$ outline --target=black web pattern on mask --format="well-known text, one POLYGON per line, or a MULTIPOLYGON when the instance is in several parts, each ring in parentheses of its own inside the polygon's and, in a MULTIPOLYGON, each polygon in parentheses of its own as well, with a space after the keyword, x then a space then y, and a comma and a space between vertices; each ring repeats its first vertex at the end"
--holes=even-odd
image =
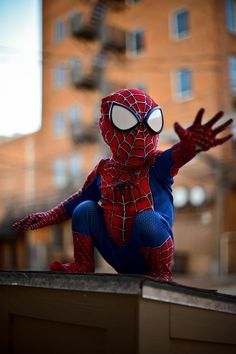
POLYGON ((155 148, 155 143, 154 136, 150 136, 152 135, 147 131, 147 128, 142 126, 143 127, 138 127, 128 133, 123 134, 122 140, 121 141, 120 136, 115 130, 114 134, 113 139, 116 139, 116 143, 118 146, 118 154, 122 151, 126 154, 125 165, 129 165, 129 163, 132 163, 132 158, 140 158, 140 154, 135 154, 134 150, 135 148, 135 151, 140 150, 143 159, 148 159, 150 154, 152 153, 155 148), (140 141, 140 148, 138 147, 139 143, 140 141), (144 142, 143 144, 141 143, 144 142))
POLYGON ((151 108, 154 108, 156 105, 154 101, 146 94, 142 91, 136 90, 135 94, 130 90, 128 89, 124 89, 126 90, 120 90, 110 96, 111 100, 106 101, 110 106, 112 102, 120 103, 130 108, 143 119, 151 108))

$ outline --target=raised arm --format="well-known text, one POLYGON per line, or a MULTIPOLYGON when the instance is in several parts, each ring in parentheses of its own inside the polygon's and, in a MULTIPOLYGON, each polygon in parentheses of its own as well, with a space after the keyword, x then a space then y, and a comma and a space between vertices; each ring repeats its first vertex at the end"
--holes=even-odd
POLYGON ((99 163, 89 175, 82 189, 71 196, 53 208, 47 211, 34 213, 27 216, 14 224, 13 227, 18 231, 25 231, 31 228, 31 230, 41 228, 50 225, 63 222, 71 217, 74 209, 78 205, 85 200, 90 199, 98 201, 100 198, 99 180, 100 178, 98 172, 99 163))
POLYGON ((221 145, 232 137, 232 134, 226 136, 221 138, 217 138, 217 134, 223 132, 234 120, 230 119, 223 124, 213 129, 214 124, 219 121, 222 117, 224 113, 221 111, 214 115, 206 124, 202 124, 202 118, 205 110, 202 107, 198 112, 192 125, 185 130, 179 123, 175 123, 174 128, 181 141, 172 147, 172 156, 173 164, 171 168, 171 175, 174 176, 178 173, 179 168, 181 167, 193 158, 198 153, 202 151, 206 151, 218 145, 221 145))

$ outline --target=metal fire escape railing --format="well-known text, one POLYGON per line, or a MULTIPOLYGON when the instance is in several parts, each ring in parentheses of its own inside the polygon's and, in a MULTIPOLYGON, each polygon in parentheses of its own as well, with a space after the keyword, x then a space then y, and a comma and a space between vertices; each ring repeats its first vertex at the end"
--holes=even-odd
POLYGON ((96 3, 91 12, 90 16, 87 18, 80 13, 77 13, 72 16, 71 23, 71 30, 73 35, 77 37, 83 38, 89 40, 93 40, 99 37, 101 28, 105 14, 107 6, 107 1, 103 0, 101 0, 96 3))
POLYGON ((123 30, 114 26, 105 26, 102 28, 101 35, 101 43, 104 50, 109 50, 117 52, 125 52, 126 48, 126 31, 123 30))
POLYGON ((100 88, 102 82, 105 62, 105 57, 103 53, 102 52, 94 56, 91 66, 86 66, 82 63, 78 63, 78 65, 73 66, 71 70, 71 80, 73 85, 77 88, 84 88, 93 89, 100 88))
POLYGON ((95 121, 92 125, 86 126, 83 124, 76 122, 72 122, 71 125, 71 138, 74 144, 83 143, 94 143, 98 142, 99 138, 99 132, 98 125, 95 121))
POLYGON ((105 57, 108 53, 110 51, 118 53, 123 53, 126 49, 126 32, 123 30, 114 26, 104 24, 104 20, 107 9, 109 9, 117 11, 117 8, 124 9, 126 4, 126 1, 114 1, 100 0, 97 1, 88 17, 79 12, 73 15, 71 19, 71 30, 73 35, 78 38, 89 40, 96 40, 100 42, 101 52, 97 55, 95 57, 91 65, 89 66, 85 63, 78 63, 71 68, 71 81, 73 86, 79 89, 81 88, 88 89, 98 89, 102 92, 107 91, 107 85, 105 85, 104 74, 104 69, 105 57))

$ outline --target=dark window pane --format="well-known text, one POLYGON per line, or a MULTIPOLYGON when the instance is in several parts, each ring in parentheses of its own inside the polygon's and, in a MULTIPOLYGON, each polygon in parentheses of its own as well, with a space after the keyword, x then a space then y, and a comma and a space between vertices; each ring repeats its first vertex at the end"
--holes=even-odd
POLYGON ((232 32, 236 33, 236 1, 234 0, 226 0, 225 2, 226 20, 226 25, 229 31, 232 32))
POLYGON ((229 59, 229 71, 230 83, 231 89, 232 91, 236 92, 236 56, 231 56, 229 59))
POLYGON ((174 36, 177 38, 181 38, 187 36, 189 33, 189 11, 185 10, 181 10, 176 12, 173 14, 173 26, 174 36))
POLYGON ((178 32, 180 35, 184 33, 185 35, 186 31, 187 33, 189 28, 188 23, 188 12, 186 11, 184 11, 180 13, 177 16, 177 28, 178 32))
POLYGON ((142 31, 138 31, 140 32, 136 32, 135 36, 136 44, 136 51, 139 52, 144 48, 144 32, 142 31))

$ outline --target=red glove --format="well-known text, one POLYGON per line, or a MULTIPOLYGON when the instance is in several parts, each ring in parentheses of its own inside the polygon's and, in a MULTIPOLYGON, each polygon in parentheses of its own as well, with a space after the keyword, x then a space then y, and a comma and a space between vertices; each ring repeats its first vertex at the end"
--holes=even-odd
POLYGON ((52 209, 48 211, 44 212, 38 212, 27 216, 14 224, 13 226, 16 231, 27 231, 25 230, 31 229, 31 230, 40 228, 57 223, 59 223, 69 218, 63 205, 64 204, 59 204, 59 205, 52 209))
POLYGON ((230 119, 223 124, 218 127, 214 129, 212 128, 215 123, 225 114, 221 111, 216 114, 213 118, 209 120, 206 124, 202 125, 201 121, 205 110, 203 108, 199 110, 193 123, 190 127, 186 129, 182 128, 179 123, 175 123, 174 127, 176 132, 180 139, 181 143, 187 146, 190 148, 194 148, 196 153, 202 151, 206 151, 213 147, 217 146, 222 144, 231 138, 232 134, 226 136, 222 138, 216 138, 216 135, 224 131, 234 120, 230 119))
POLYGON ((215 146, 222 144, 231 138, 232 134, 226 136, 222 138, 216 138, 217 134, 224 131, 232 122, 234 120, 230 119, 228 121, 214 129, 212 128, 215 123, 223 116, 223 112, 218 112, 213 118, 209 120, 206 124, 202 125, 201 121, 205 110, 204 109, 200 109, 197 114, 195 119, 193 123, 189 128, 185 129, 178 123, 175 123, 174 128, 176 132, 180 139, 180 142, 173 146, 172 159, 173 157, 173 165, 171 169, 171 175, 174 176, 178 173, 179 168, 181 167, 189 161, 198 153, 202 151, 206 151, 215 146))

